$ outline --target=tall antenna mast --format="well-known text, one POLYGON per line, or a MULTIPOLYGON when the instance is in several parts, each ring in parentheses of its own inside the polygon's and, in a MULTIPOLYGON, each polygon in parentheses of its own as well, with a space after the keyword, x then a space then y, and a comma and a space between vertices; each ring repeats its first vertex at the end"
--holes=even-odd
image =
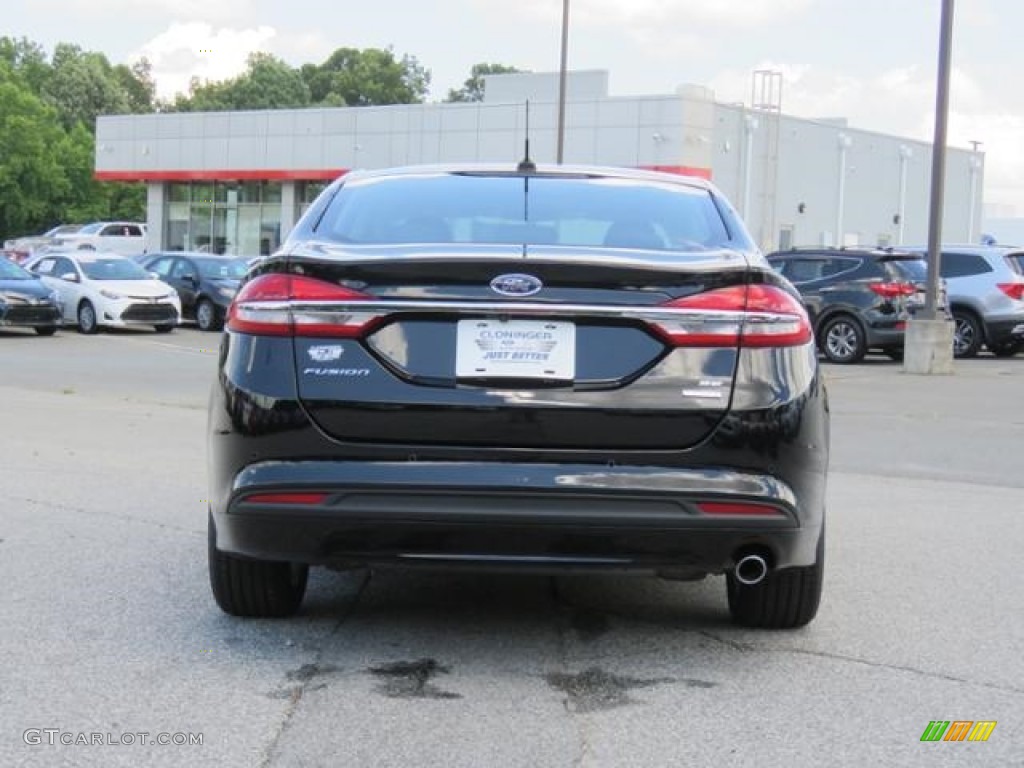
POLYGON ((521 173, 531 173, 536 172, 537 168, 530 156, 530 104, 528 99, 525 103, 525 155, 522 161, 517 165, 517 171, 521 173))

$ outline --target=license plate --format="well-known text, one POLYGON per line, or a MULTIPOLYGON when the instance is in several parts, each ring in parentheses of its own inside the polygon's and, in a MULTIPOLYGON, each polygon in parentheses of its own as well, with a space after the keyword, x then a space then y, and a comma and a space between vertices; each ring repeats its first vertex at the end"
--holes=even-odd
POLYGON ((512 378, 572 380, 575 376, 575 324, 568 322, 475 319, 459 321, 457 327, 456 374, 458 378, 497 377, 512 378))

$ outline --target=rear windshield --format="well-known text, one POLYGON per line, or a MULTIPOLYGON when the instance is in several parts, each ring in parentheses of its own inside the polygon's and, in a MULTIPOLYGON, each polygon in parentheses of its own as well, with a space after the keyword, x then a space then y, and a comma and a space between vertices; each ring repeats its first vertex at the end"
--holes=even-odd
POLYGON ((239 280, 245 276, 247 269, 247 261, 243 259, 194 259, 203 277, 215 279, 239 280))
POLYGON ((690 250, 722 247, 730 243, 730 233, 709 191, 679 184, 615 178, 438 174, 354 180, 343 185, 315 229, 319 237, 337 242, 359 244, 456 243, 485 244, 544 244, 663 250, 690 250))
POLYGON ((885 268, 892 278, 904 281, 918 282, 927 280, 927 261, 922 258, 913 258, 909 259, 891 259, 883 262, 885 268))

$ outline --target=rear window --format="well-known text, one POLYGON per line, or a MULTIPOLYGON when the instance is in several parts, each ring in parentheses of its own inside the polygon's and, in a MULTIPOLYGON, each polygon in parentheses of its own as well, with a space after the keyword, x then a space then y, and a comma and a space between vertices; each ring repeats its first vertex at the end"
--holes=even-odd
POLYGON ((1014 253, 1007 255, 1006 259, 1008 264, 1012 270, 1019 274, 1024 275, 1024 253, 1014 253))
POLYGON ((924 259, 894 259, 883 261, 883 265, 887 273, 892 279, 911 282, 919 282, 926 281, 927 277, 927 261, 924 259))
POLYGON ((683 185, 643 180, 612 178, 455 174, 356 179, 343 185, 315 229, 318 236, 337 242, 359 244, 461 243, 478 244, 544 244, 663 250, 695 250, 735 244, 709 191, 683 185))

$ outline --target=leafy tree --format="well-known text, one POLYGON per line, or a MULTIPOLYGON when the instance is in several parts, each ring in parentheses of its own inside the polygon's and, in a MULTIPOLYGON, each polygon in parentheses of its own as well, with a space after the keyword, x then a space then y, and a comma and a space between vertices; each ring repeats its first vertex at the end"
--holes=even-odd
POLYGON ((320 65, 306 64, 301 69, 301 74, 308 86, 313 104, 329 106, 361 106, 418 103, 423 101, 429 88, 430 72, 420 65, 415 57, 407 55, 397 58, 392 50, 339 48, 320 65))
POLYGON ((103 114, 122 114, 130 112, 130 100, 109 62, 103 54, 83 51, 79 46, 60 42, 56 47, 52 59, 52 73, 44 88, 44 98, 57 109, 64 127, 70 128, 77 122, 82 122, 90 131, 94 131, 96 116, 103 114))
POLYGON ((19 81, 7 62, 0 62, 0 234, 5 238, 39 230, 46 224, 60 218, 60 203, 70 192, 70 185, 60 161, 53 149, 61 144, 65 137, 54 111, 40 100, 27 85, 19 81))
POLYGON ((113 67, 113 74, 127 100, 129 111, 133 114, 141 114, 153 112, 157 102, 155 94, 156 86, 152 73, 152 63, 144 57, 130 66, 122 64, 113 67))
POLYGON ((514 67, 502 64, 486 63, 479 63, 472 66, 471 75, 459 89, 450 89, 445 102, 479 102, 483 100, 484 94, 484 77, 488 75, 517 73, 522 71, 514 67))
POLYGON ((294 108, 309 106, 310 101, 309 88, 299 72, 278 58, 268 53, 259 52, 249 55, 247 70, 237 77, 223 81, 201 83, 193 77, 188 96, 179 96, 172 107, 178 111, 203 111, 294 108))

